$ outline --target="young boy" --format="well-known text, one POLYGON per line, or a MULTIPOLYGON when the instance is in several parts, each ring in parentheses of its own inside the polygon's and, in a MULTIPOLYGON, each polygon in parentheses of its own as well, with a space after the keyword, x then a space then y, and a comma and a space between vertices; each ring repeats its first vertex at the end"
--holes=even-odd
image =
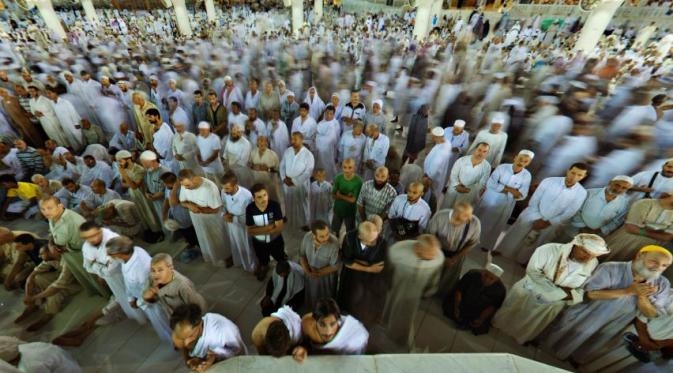
POLYGON ((325 180, 326 178, 326 174, 325 169, 317 168, 314 170, 313 177, 314 181, 311 183, 310 194, 310 216, 311 222, 316 220, 331 221, 330 217, 330 213, 332 209, 333 202, 332 193, 332 184, 325 180))

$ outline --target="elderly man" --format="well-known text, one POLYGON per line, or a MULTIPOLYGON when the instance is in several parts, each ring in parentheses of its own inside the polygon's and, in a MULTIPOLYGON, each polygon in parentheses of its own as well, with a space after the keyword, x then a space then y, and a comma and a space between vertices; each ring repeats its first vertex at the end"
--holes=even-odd
POLYGON ((38 186, 40 190, 40 196, 52 195, 59 191, 62 187, 61 181, 57 180, 51 180, 40 174, 36 174, 31 177, 31 182, 38 186))
POLYGON ((66 155, 71 154, 68 150, 62 147, 57 147, 54 151, 52 156, 53 162, 50 166, 50 171, 45 175, 48 179, 52 179, 59 180, 64 178, 79 179, 81 171, 76 165, 66 159, 66 155))
POLYGON ((364 182, 357 199, 358 215, 360 221, 365 221, 368 216, 377 215, 384 219, 387 216, 389 208, 393 201, 397 196, 397 191, 388 182, 389 173, 386 167, 382 166, 377 168, 373 180, 369 180, 364 182))
POLYGON ((223 176, 221 197, 223 202, 223 207, 222 211, 225 224, 226 232, 232 252, 233 264, 238 267, 242 267, 246 272, 255 272, 257 268, 257 262, 255 254, 250 246, 249 238, 246 229, 246 208, 253 200, 253 196, 249 190, 239 185, 236 175, 232 172, 228 172, 223 176))
POLYGON ((295 347, 302 341, 301 318, 290 306, 283 306, 269 316, 262 319, 254 328, 252 332, 251 339, 256 348, 259 355, 270 355, 276 357, 282 357, 293 351, 295 347))
POLYGON ((440 127, 436 127, 431 130, 432 140, 435 144, 425 158, 423 165, 423 169, 425 173, 432 181, 432 192, 436 197, 440 196, 443 188, 446 184, 448 175, 448 170, 447 165, 452 156, 451 145, 444 136, 445 130, 440 127))
POLYGON ((344 106, 341 117, 341 121, 343 125, 342 133, 351 132, 353 129, 355 124, 364 120, 365 119, 366 109, 365 105, 360 101, 360 93, 355 91, 351 92, 351 101, 344 106))
POLYGON ((642 171, 633 176, 633 186, 630 191, 632 201, 645 198, 658 198, 660 194, 664 191, 673 189, 673 159, 668 159, 662 166, 661 171, 642 171))
POLYGON ((286 98, 282 100, 281 105, 281 109, 280 116, 283 122, 287 124, 289 123, 292 124, 299 114, 299 103, 296 101, 294 92, 288 91, 286 98))
POLYGON ((377 125, 370 124, 366 128, 367 137, 365 143, 363 157, 363 170, 364 180, 369 180, 373 178, 375 169, 385 164, 390 145, 390 141, 388 137, 380 132, 380 130, 377 125))
POLYGON ((129 130, 127 123, 121 123, 119 126, 119 130, 112 138, 109 143, 110 148, 114 148, 118 150, 126 150, 131 152, 144 149, 143 144, 139 141, 137 136, 134 131, 129 130))
POLYGON ((407 189, 407 193, 399 195, 393 200, 388 213, 388 229, 386 230, 388 239, 396 241, 413 238, 425 230, 431 215, 431 210, 428 204, 422 198, 424 190, 424 185, 420 182, 412 182, 407 189))
POLYGON ((151 204, 154 210, 155 215, 160 223, 161 221, 160 217, 162 216, 163 204, 165 197, 164 185, 161 179, 161 175, 170 171, 162 166, 159 161, 157 154, 149 150, 145 150, 139 157, 140 162, 145 170, 142 183, 142 188, 146 198, 151 204))
POLYGON ((352 131, 344 132, 341 137, 338 146, 338 159, 340 163, 349 158, 355 160, 358 171, 362 166, 362 159, 365 145, 367 138, 363 133, 363 124, 360 122, 354 124, 352 131))
POLYGON ((491 171, 491 165, 486 159, 491 147, 486 143, 477 143, 474 150, 471 155, 467 155, 458 159, 454 164, 451 170, 448 183, 443 190, 445 194, 444 199, 442 204, 442 208, 451 208, 458 202, 464 201, 472 204, 476 204, 486 186, 487 181, 491 171))
POLYGON ((441 210, 430 220, 426 232, 437 236, 441 244, 441 248, 445 258, 439 285, 439 293, 440 297, 446 296, 453 288, 456 284, 461 274, 463 264, 468 253, 478 245, 482 230, 480 220, 474 215, 472 206, 466 202, 460 202, 455 205, 453 209, 445 209, 441 210))
POLYGON ((286 150, 282 158, 279 169, 280 177, 283 183, 282 189, 285 200, 286 212, 288 219, 288 224, 291 229, 297 229, 301 228, 307 230, 310 212, 309 198, 310 178, 312 174, 315 162, 313 155, 304 145, 304 138, 301 132, 293 132, 291 139, 291 147, 286 150))
POLYGON ((142 136, 144 145, 151 144, 153 143, 153 126, 149 121, 145 114, 150 109, 158 110, 154 104, 147 100, 146 94, 140 91, 135 91, 132 95, 132 101, 134 105, 134 110, 133 112, 137 129, 142 136))
POLYGON ((148 286, 150 281, 151 265, 151 257, 145 250, 140 247, 134 246, 133 242, 130 238, 123 236, 119 236, 110 239, 106 244, 106 252, 113 259, 121 262, 121 271, 124 281, 127 298, 119 300, 128 303, 132 308, 141 310, 149 320, 158 336, 163 342, 171 342, 171 333, 168 316, 163 310, 159 304, 148 303, 144 301, 143 295, 148 286))
POLYGON ((90 186, 94 180, 99 179, 105 182, 106 187, 112 187, 115 176, 111 167, 106 163, 102 161, 98 161, 91 155, 84 155, 83 158, 86 166, 81 175, 79 181, 81 185, 90 186))
POLYGON ((506 229, 508 221, 514 209, 516 203, 527 198, 532 177, 530 173, 526 168, 530 163, 534 156, 533 152, 526 150, 521 150, 511 164, 504 164, 497 166, 487 181, 486 188, 475 215, 479 216, 485 234, 481 241, 482 247, 489 251, 494 249, 501 233, 506 229))
POLYGON ((93 207, 93 193, 90 187, 80 184, 69 178, 63 178, 62 183, 63 187, 58 192, 53 195, 58 198, 59 198, 65 207, 79 213, 93 207))
POLYGON ((200 122, 198 125, 198 131, 199 133, 196 139, 196 143, 198 150, 196 154, 197 161, 204 173, 206 178, 219 185, 221 177, 224 173, 224 168, 220 159, 220 152, 222 148, 220 138, 215 134, 211 132, 211 125, 206 122, 200 122))
POLYGON ((510 291, 501 308, 496 314, 493 321, 495 326, 521 344, 532 341, 549 325, 553 322, 566 306, 579 304, 583 301, 585 293, 583 286, 598 264, 597 257, 608 253, 608 249, 604 241, 599 235, 581 233, 568 244, 553 243, 545 244, 536 249, 530 260, 526 270, 526 276, 515 284, 510 291))
MULTIPOLYGON (((157 209, 154 205, 154 201, 162 202, 163 198, 163 189, 161 189, 161 198, 149 198, 154 195, 147 189, 146 182, 146 170, 140 165, 132 161, 131 154, 125 151, 119 151, 115 156, 119 165, 119 169, 122 182, 122 186, 127 188, 132 201, 136 204, 139 214, 151 232, 155 235, 152 239, 160 240, 163 235, 159 215, 161 206, 157 209)), ((151 152, 147 153, 143 151, 145 161, 148 165, 156 163, 156 155, 151 152), (155 160, 150 160, 153 156, 155 160)), ((160 174, 155 176, 159 178, 160 174)))
POLYGON ((224 76, 224 86, 221 92, 220 96, 222 99, 223 104, 230 112, 232 109, 232 103, 235 102, 239 103, 244 102, 244 98, 242 94, 240 89, 235 85, 233 79, 229 76, 224 76))
POLYGON ((24 342, 14 337, 2 336, 0 339, 0 360, 4 360, 9 366, 9 368, 1 363, 0 364, 8 373, 15 372, 57 372, 80 373, 81 369, 76 360, 65 350, 53 344, 42 342, 24 342), (12 369, 15 365, 18 369, 12 369))
POLYGON ((175 133, 172 138, 171 145, 172 154, 177 162, 178 168, 179 170, 186 169, 190 169, 199 175, 202 171, 197 159, 197 154, 200 150, 198 149, 196 136, 193 133, 186 131, 184 124, 179 122, 174 125, 175 129, 175 133))
POLYGON ((222 161, 226 169, 239 173, 239 169, 247 167, 252 149, 252 143, 246 138, 243 135, 244 130, 242 126, 236 124, 232 126, 229 136, 222 139, 221 147, 222 149, 221 153, 222 161))
POLYGON ((271 198, 275 200, 279 200, 279 190, 278 178, 276 175, 279 165, 279 161, 278 154, 273 150, 269 149, 268 137, 264 136, 259 136, 257 139, 257 147, 251 152, 248 166, 252 171, 254 183, 261 183, 268 186, 271 198))
POLYGON ((505 113, 495 112, 492 116, 490 128, 479 131, 471 146, 466 153, 470 154, 480 143, 485 143, 489 145, 490 149, 486 160, 492 167, 496 167, 500 164, 507 142, 508 136, 506 132, 501 131, 506 124, 508 118, 505 113))
POLYGON ((106 136, 100 126, 94 125, 87 119, 83 118, 81 121, 81 131, 82 135, 83 147, 85 147, 89 145, 98 144, 107 146, 108 142, 106 136))
POLYGON ((315 142, 317 130, 317 122, 309 113, 309 104, 305 103, 302 103, 299 108, 299 116, 293 120, 291 128, 291 133, 298 132, 302 134, 304 145, 311 151, 315 150, 315 142))
POLYGON ((341 272, 338 297, 340 305, 351 314, 356 315, 368 325, 377 322, 384 302, 385 290, 383 272, 387 245, 378 227, 373 222, 365 221, 359 224, 358 229, 347 232, 342 243, 341 253, 344 266, 341 272))
POLYGON ((601 264, 587 281, 584 289, 586 302, 568 309, 550 328, 544 344, 561 359, 571 358, 576 362, 582 364, 591 361, 600 356, 601 351, 608 341, 620 337, 625 327, 639 314, 651 319, 664 313, 670 294, 670 282, 661 275, 672 263, 673 255, 661 246, 651 245, 642 248, 631 262, 609 262, 601 264))
POLYGON ((582 163, 576 163, 569 168, 565 177, 551 177, 543 180, 538 186, 530 200, 528 206, 519 216, 495 250, 499 251, 504 255, 517 260, 521 264, 525 264, 530 257, 535 247, 549 240, 555 233, 557 229, 571 219, 579 211, 588 193, 579 182, 587 176, 587 166, 582 163))
MULTIPOLYGON (((137 237, 146 230, 146 224, 142 219, 134 202, 122 199, 113 199, 101 205, 98 209, 101 220, 104 225, 116 232, 129 237, 137 237)), ((142 238, 147 240, 147 237, 142 238)))
POLYGON ((188 368, 193 371, 200 372, 206 372, 214 363, 240 355, 247 355, 247 348, 241 337, 238 327, 231 321, 222 315, 214 313, 204 313, 198 304, 186 304, 175 309, 171 318, 171 327, 173 328, 172 339, 174 346, 181 354, 188 368))
POLYGON ((630 176, 621 175, 614 177, 606 187, 602 188, 587 189, 587 196, 581 208, 565 226, 559 230, 557 239, 564 240, 569 237, 572 237, 581 231, 585 233, 594 233, 605 237, 615 230, 621 225, 628 210, 629 199, 626 193, 633 184, 633 180, 630 176))
POLYGON ((453 165, 457 159, 466 153, 469 145, 469 132, 464 130, 466 123, 464 120, 459 119, 454 122, 452 127, 445 128, 444 135, 447 141, 451 146, 451 152, 452 152, 447 169, 451 170, 453 165))
POLYGON ((309 308, 313 308, 317 301, 322 298, 334 298, 336 295, 339 265, 339 243, 336 237, 330 233, 329 227, 326 222, 318 220, 311 223, 311 232, 307 232, 301 242, 300 251, 300 262, 305 274, 305 296, 306 294, 305 306, 309 308))
POLYGON ((441 245, 437 237, 431 234, 422 234, 414 240, 401 241, 391 246, 388 252, 388 259, 391 269, 392 277, 383 314, 383 321, 387 328, 389 337, 400 345, 410 349, 416 336, 415 323, 415 318, 422 299, 435 293, 444 261, 444 256, 440 250, 441 245))
POLYGON ((223 235, 224 227, 224 222, 221 216, 222 202, 218 187, 211 181, 195 174, 190 169, 180 170, 178 177, 181 187, 179 198, 182 205, 190 211, 190 215, 204 260, 215 265, 224 265, 225 261, 228 266, 234 265, 231 259, 231 253, 228 242, 225 242, 223 235))

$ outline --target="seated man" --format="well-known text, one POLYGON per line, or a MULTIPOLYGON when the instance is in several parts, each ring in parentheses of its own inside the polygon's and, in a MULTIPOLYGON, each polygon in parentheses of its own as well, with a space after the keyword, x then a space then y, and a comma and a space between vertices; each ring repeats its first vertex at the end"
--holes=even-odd
POLYGON ((4 266, 2 267, 1 278, 6 290, 10 290, 22 287, 29 274, 33 271, 34 267, 40 263, 39 252, 40 243, 32 233, 16 231, 12 232, 1 227, 0 234, 0 260, 4 266), (13 243, 3 241, 13 238, 13 243))
POLYGON ((61 181, 57 180, 49 180, 44 176, 40 174, 36 174, 31 177, 31 182, 39 187, 41 196, 52 195, 59 191, 62 187, 61 181))
POLYGON ((305 336, 303 345, 296 347, 293 351, 294 359, 301 362, 307 357, 308 352, 320 354, 355 355, 364 353, 368 344, 369 333, 361 322, 349 315, 342 315, 336 301, 330 298, 323 298, 317 302, 312 312, 305 315, 302 320, 302 330, 305 336))
POLYGON ((0 219, 10 219, 22 217, 29 218, 35 215, 39 211, 38 200, 40 193, 39 187, 35 184, 26 182, 17 182, 14 175, 5 174, 0 176, 0 187, 6 190, 6 197, 0 209, 0 219))
POLYGON ((664 313, 654 318, 647 318, 640 314, 634 321, 636 333, 626 333, 623 338, 628 342, 627 348, 632 355, 642 362, 646 363, 651 361, 650 353, 656 351, 660 351, 662 358, 668 360, 673 359, 673 297, 669 297, 669 303, 664 313))
POLYGON ((81 214, 88 218, 94 218, 100 207, 114 199, 121 199, 121 196, 115 191, 106 187, 105 182, 99 179, 95 179, 91 184, 92 197, 90 203, 81 205, 81 214))
POLYGON ((203 313, 199 305, 193 304, 189 304, 176 307, 171 318, 171 326, 173 330, 172 338, 174 345, 181 353, 188 368, 197 372, 204 372, 217 362, 239 355, 247 354, 246 346, 242 339, 238 328, 232 321, 221 315, 214 313, 203 313))
MULTIPOLYGON (((77 373, 81 372, 81 368, 68 352, 61 348, 50 343, 38 342, 24 342, 14 337, 6 336, 0 336, 0 359, 8 363, 12 366, 19 368, 16 372, 58 372, 77 373)), ((14 372, 10 370, 0 363, 0 371, 5 372, 14 372)))
POLYGON ((260 304, 263 316, 268 316, 275 310, 287 304, 294 309, 298 309, 303 303, 305 294, 304 291, 304 272, 300 265, 296 263, 287 261, 282 261, 277 263, 275 270, 272 275, 267 284, 265 297, 261 300, 260 304))
POLYGON ((90 187, 85 185, 80 184, 70 178, 63 178, 61 182, 63 186, 54 196, 58 198, 65 207, 67 209, 69 209, 79 213, 83 210, 82 206, 86 204, 88 208, 92 206, 93 193, 90 187))
POLYGON ((174 269, 172 256, 164 253, 158 253, 152 258, 151 263, 150 281, 143 295, 143 299, 149 303, 159 303, 170 319, 176 308, 182 305, 191 304, 197 304, 204 313, 207 309, 206 302, 202 295, 197 292, 192 281, 174 269))
POLYGON ((46 249, 44 247, 40 252, 43 262, 38 265, 29 276, 26 282, 24 302, 26 304, 26 308, 22 314, 14 321, 18 324, 26 319, 41 307, 44 313, 40 319, 28 327, 26 331, 35 331, 40 329, 52 319, 56 313, 60 311, 66 299, 80 290, 80 286, 72 275, 65 262, 62 255, 67 249, 63 246, 58 246, 51 239, 46 249))
POLYGON ((506 288, 501 279, 503 269, 489 262, 484 269, 474 269, 469 271, 461 278, 452 292, 445 299, 443 303, 444 315, 451 319, 457 324, 458 328, 471 330, 474 335, 486 334, 490 330, 492 317, 502 304, 506 295, 506 288))
POLYGON ((93 155, 88 154, 83 156, 85 167, 82 168, 82 172, 79 181, 82 185, 91 186, 91 183, 95 180, 101 180, 105 182, 106 187, 112 187, 113 181, 115 177, 114 172, 110 165, 109 165, 103 161, 97 161, 93 155))
POLYGON ((100 215, 104 225, 108 227, 112 230, 122 235, 130 237, 135 237, 144 231, 145 227, 138 213, 134 202, 121 199, 114 199, 99 207, 100 215))
POLYGON ((286 355, 293 350, 296 345, 302 340, 301 322, 301 317, 288 306, 283 306, 269 316, 262 319, 255 327, 252 332, 252 341, 260 355, 270 355, 276 357, 281 357, 286 355))

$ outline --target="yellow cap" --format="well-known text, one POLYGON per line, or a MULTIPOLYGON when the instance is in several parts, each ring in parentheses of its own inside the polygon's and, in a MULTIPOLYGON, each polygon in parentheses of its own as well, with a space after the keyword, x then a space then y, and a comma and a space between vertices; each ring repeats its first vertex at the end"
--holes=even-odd
POLYGON ((673 254, 667 249, 661 246, 655 245, 647 245, 640 249, 639 253, 654 252, 661 253, 673 258, 673 254))

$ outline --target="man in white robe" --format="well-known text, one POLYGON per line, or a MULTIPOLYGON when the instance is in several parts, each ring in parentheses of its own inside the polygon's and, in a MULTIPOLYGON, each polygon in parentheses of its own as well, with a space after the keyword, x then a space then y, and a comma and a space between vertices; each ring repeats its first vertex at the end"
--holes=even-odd
POLYGON ((85 155, 83 158, 86 166, 81 175, 79 181, 82 185, 91 186, 92 182, 97 179, 104 181, 107 187, 111 187, 115 177, 114 172, 108 164, 102 161, 98 161, 91 155, 85 155))
POLYGON ((262 120, 258 118, 257 108, 253 107, 248 109, 248 117, 244 127, 247 134, 247 138, 251 144, 256 144, 258 136, 268 136, 266 126, 262 120))
POLYGON ((324 119, 317 125, 316 134, 316 148, 314 152, 316 159, 316 166, 324 170, 326 174, 326 180, 332 181, 337 173, 336 163, 337 153, 337 144, 339 136, 340 126, 339 122, 334 117, 334 107, 330 105, 325 108, 324 119))
POLYGON ((366 132, 367 136, 364 147, 363 160, 362 169, 363 167, 363 180, 368 180, 373 179, 375 170, 379 167, 385 166, 386 158, 388 154, 390 143, 389 137, 381 133, 378 126, 374 124, 371 124, 366 127, 366 132))
POLYGON ((634 202, 640 199, 647 198, 659 198, 662 192, 673 189, 673 158, 666 161, 661 168, 661 170, 648 170, 637 173, 633 177, 633 186, 630 191, 631 200, 634 202))
POLYGON ((179 105, 177 97, 173 96, 169 98, 169 109, 170 107, 169 116, 169 121, 174 127, 178 123, 182 123, 186 127, 188 131, 193 132, 193 127, 188 113, 179 105))
POLYGON ((81 129, 81 117, 70 102, 65 99, 59 97, 54 89, 48 89, 46 95, 52 102, 54 112, 59 122, 68 142, 68 145, 77 151, 81 149, 83 144, 81 129))
POLYGON ((241 267, 248 272, 255 272, 257 265, 257 260, 256 255, 250 244, 246 226, 246 208, 252 201, 252 195, 249 190, 239 185, 236 175, 232 172, 224 175, 222 183, 223 219, 225 223, 226 233, 228 237, 231 249, 233 262, 234 266, 241 267))
POLYGON ((172 150, 172 141, 174 133, 170 126, 165 122, 163 122, 159 110, 154 108, 150 108, 144 113, 148 122, 152 124, 153 132, 152 146, 155 152, 159 156, 159 160, 162 166, 169 170, 174 170, 174 160, 172 150))
POLYGON ((57 117, 52 103, 48 98, 40 94, 40 92, 36 86, 29 86, 28 88, 31 98, 29 102, 31 114, 38 118, 42 127, 49 138, 54 141, 60 146, 68 146, 69 144, 68 138, 57 117))
POLYGON ((420 182, 412 182, 407 188, 407 193, 399 195, 393 200, 389 209, 388 216, 387 233, 394 235, 394 237, 386 235, 388 240, 394 240, 409 239, 425 230, 430 219, 431 214, 431 210, 429 206, 422 198, 424 191, 424 185, 420 182), (405 235, 401 235, 398 227, 403 221, 405 226, 410 227, 412 223, 417 229, 407 229, 410 231, 405 231, 405 235))
POLYGON ((446 166, 453 154, 451 149, 452 145, 444 138, 445 130, 440 127, 434 127, 431 132, 434 145, 426 157, 423 164, 424 173, 432 180, 432 191, 435 196, 440 196, 443 188, 446 184, 448 172, 448 168, 446 166))
POLYGON ((0 371, 7 373, 14 373, 27 372, 31 373, 54 372, 80 373, 82 371, 76 360, 65 350, 51 343, 39 342, 25 342, 10 336, 0 336, 0 371))
POLYGON ((248 120, 248 116, 241 112, 241 104, 238 102, 232 102, 232 108, 228 115, 227 119, 228 125, 228 130, 231 131, 234 125, 238 125, 245 129, 248 120))
POLYGON ((599 236, 591 234, 579 234, 568 244, 554 243, 545 244, 536 249, 527 267, 525 277, 517 282, 508 293, 503 304, 493 319, 493 325, 522 344, 533 340, 550 324, 565 307, 581 303, 584 298, 583 286, 598 264, 597 257, 609 252, 604 240, 599 236))
POLYGON ((467 202, 472 205, 476 205, 486 184, 491 171, 491 166, 486 159, 491 147, 486 143, 478 143, 473 153, 459 158, 454 164, 450 174, 448 184, 444 187, 443 192, 445 192, 442 208, 451 208, 458 202, 467 202))
POLYGON ((207 122, 200 122, 198 126, 199 133, 196 139, 196 143, 198 150, 197 155, 196 153, 198 163, 201 167, 206 178, 219 185, 220 180, 224 173, 224 168, 220 160, 221 144, 220 138, 215 134, 211 132, 211 125, 207 122))
POLYGON ((491 121, 490 128, 479 131, 471 146, 466 153, 470 154, 475 149, 478 144, 483 143, 487 143, 490 147, 488 155, 486 159, 491 166, 492 167, 497 167, 500 163, 507 143, 508 135, 502 129, 506 126, 508 117, 505 113, 497 112, 493 114, 491 121))
POLYGON ((354 160, 357 170, 361 169, 361 166, 365 143, 367 138, 363 133, 363 125, 360 121, 352 126, 352 131, 344 132, 339 140, 338 151, 338 157, 339 163, 343 163, 343 161, 350 158, 354 160))
POLYGON ((476 212, 481 222, 484 234, 481 238, 482 247, 488 250, 493 250, 501 233, 506 229, 508 220, 512 213, 517 201, 521 201, 527 198, 531 181, 531 174, 526 168, 530 163, 534 156, 533 152, 526 150, 521 150, 512 164, 503 164, 497 167, 488 179, 487 186, 476 212))
POLYGON ((108 240, 106 247, 107 254, 113 259, 121 261, 121 271, 125 286, 127 298, 120 301, 125 301, 134 309, 141 309, 149 320, 160 339, 165 342, 171 343, 171 331, 168 316, 159 303, 148 303, 144 301, 143 294, 150 281, 151 257, 144 249, 134 246, 133 242, 130 238, 123 236, 118 236, 108 240))
POLYGON ((444 135, 448 143, 450 143, 452 150, 451 158, 448 164, 447 170, 451 170, 454 162, 465 154, 470 144, 469 137, 470 135, 468 131, 464 130, 466 124, 464 120, 459 119, 454 122, 453 127, 447 127, 445 130, 444 135))
POLYGON ((202 171, 197 159, 196 155, 199 151, 197 144, 197 138, 193 133, 186 131, 185 124, 178 122, 174 125, 176 133, 173 136, 171 144, 172 152, 178 165, 178 170, 186 169, 190 169, 198 174, 202 174, 202 171))
POLYGON ((313 117, 309 115, 309 105, 305 103, 302 103, 299 108, 299 116, 295 118, 292 124, 291 133, 300 132, 303 137, 304 144, 310 151, 314 150, 317 127, 316 121, 313 117))
POLYGON ((315 164, 313 154, 304 145, 304 139, 301 132, 293 132, 291 139, 291 147, 286 150, 280 164, 279 171, 282 182, 282 189, 285 201, 286 211, 286 215, 288 218, 288 226, 292 229, 304 228, 308 226, 310 214, 310 207, 309 196, 310 180, 315 164))
POLYGON ((223 235, 224 229, 224 222, 221 216, 222 201, 217 185, 208 179, 195 175, 190 169, 184 169, 177 175, 181 186, 179 199, 183 207, 189 209, 191 218, 203 257, 205 262, 220 266, 225 264, 232 265, 230 248, 223 235))
POLYGON ((240 89, 235 85, 233 79, 229 76, 224 76, 224 87, 220 95, 223 104, 227 109, 230 113, 232 110, 232 103, 234 102, 243 103, 244 99, 240 89))
POLYGON ((289 145, 289 132, 286 123, 280 120, 280 114, 278 110, 274 109, 271 114, 271 120, 267 124, 267 132, 269 139, 269 148, 274 151, 277 155, 282 156, 289 145))
POLYGON ((284 356, 293 351, 294 347, 300 343, 303 336, 301 328, 301 318, 290 306, 283 306, 269 316, 262 319, 254 328, 252 332, 251 339, 257 350, 258 354, 263 355, 270 355, 276 357, 284 356), (284 334, 284 328, 289 338, 282 341, 287 342, 282 344, 277 341, 274 341, 274 337, 278 337, 284 334))
POLYGON ((537 188, 530 200, 528 206, 519 216, 516 221, 510 228, 495 250, 508 257, 515 258, 521 264, 525 264, 530 257, 534 248, 555 236, 556 230, 573 217, 581 207, 588 193, 579 182, 586 177, 587 167, 584 163, 573 164, 564 177, 555 177, 544 179, 537 188))

